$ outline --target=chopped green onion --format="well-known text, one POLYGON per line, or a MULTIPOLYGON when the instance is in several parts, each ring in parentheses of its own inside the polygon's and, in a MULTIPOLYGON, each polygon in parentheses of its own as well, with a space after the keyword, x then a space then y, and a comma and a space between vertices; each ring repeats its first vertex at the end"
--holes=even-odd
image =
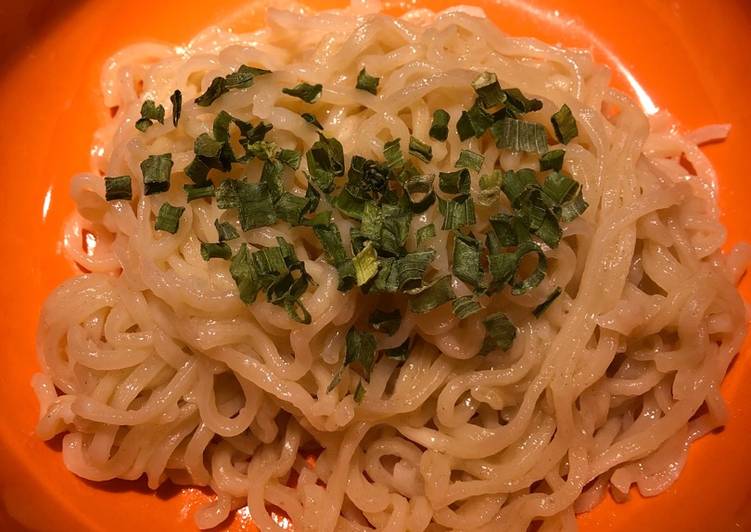
POLYGON ((184 207, 176 207, 166 202, 162 204, 158 213, 155 225, 155 229, 165 231, 173 234, 178 231, 180 219, 185 209, 184 207))
POLYGON ((433 187, 434 175, 421 175, 410 178, 404 183, 404 187, 410 206, 412 212, 418 214, 422 213, 430 207, 435 201, 435 193, 433 187))
POLYGON ((227 89, 239 89, 251 87, 255 77, 261 75, 269 74, 271 71, 264 69, 249 66, 245 65, 241 65, 238 70, 230 74, 225 77, 225 85, 227 89))
POLYGON ((164 122, 165 110, 162 105, 156 106, 154 100, 147 99, 143 103, 140 111, 141 115, 140 119, 136 121, 135 127, 144 133, 153 123, 153 121, 157 121, 163 124, 164 122))
POLYGON ((333 138, 328 138, 319 133, 319 140, 314 143, 306 154, 308 169, 316 185, 322 192, 327 193, 333 190, 335 177, 344 175, 344 161, 343 148, 340 142, 333 138))
POLYGON ((517 87, 503 90, 506 96, 506 107, 513 109, 513 113, 517 115, 540 110, 543 106, 542 100, 536 99, 527 99, 517 87))
POLYGON ((403 165, 404 163, 403 157, 400 146, 400 139, 397 138, 385 143, 383 150, 384 157, 389 168, 393 169, 403 165))
POLYGON ((384 354, 388 357, 396 360, 402 362, 407 360, 410 350, 410 338, 407 338, 404 342, 397 347, 389 349, 384 350, 384 354))
POLYGON ((424 242, 435 237, 436 235, 435 224, 431 223, 419 228, 416 232, 416 244, 419 249, 424 242))
POLYGON ((448 126, 450 119, 450 115, 444 109, 438 109, 433 112, 432 124, 429 131, 430 137, 440 141, 446 141, 448 134, 448 126))
POLYGON ((515 152, 530 152, 545 153, 548 149, 546 129, 541 125, 536 123, 527 122, 511 118, 505 118, 495 122, 490 129, 498 147, 504 149, 508 149, 515 152))
POLYGON ((409 151, 410 155, 416 157, 425 162, 430 162, 432 158, 432 147, 425 143, 419 140, 414 137, 410 136, 409 147, 409 151))
POLYGON ((484 162, 485 158, 484 156, 470 150, 463 149, 460 153, 459 157, 455 165, 456 168, 467 168, 476 172, 479 172, 484 162))
POLYGON ((365 246, 353 259, 353 264, 355 272, 357 286, 362 286, 376 275, 378 270, 378 256, 372 242, 368 242, 365 246))
POLYGON ((332 391, 341 380, 341 374, 346 367, 356 363, 362 368, 366 380, 369 380, 371 372, 375 363, 375 357, 376 341, 374 337, 371 333, 360 331, 353 327, 349 329, 346 336, 345 347, 345 357, 341 368, 335 375, 328 387, 327 392, 332 391))
POLYGON ((172 106, 172 116, 173 126, 177 127, 181 115, 182 105, 182 94, 180 90, 175 90, 171 96, 170 95, 170 99, 172 106))
POLYGON ((106 201, 121 200, 132 200, 131 176, 125 175, 124 176, 110 177, 105 177, 105 197, 106 201))
POLYGON ((389 312, 377 310, 372 313, 369 318, 369 324, 376 330, 390 336, 394 335, 398 330, 400 326, 402 318, 401 313, 399 309, 395 309, 389 312))
POLYGON ((267 186, 262 183, 252 183, 240 182, 241 184, 238 194, 239 210, 239 218, 242 229, 246 231, 254 228, 272 225, 276 222, 276 215, 267 186))
POLYGON ((171 153, 157 155, 151 155, 145 160, 141 162, 140 167, 143 175, 144 185, 144 195, 151 195, 169 190, 170 184, 170 176, 173 164, 171 153))
POLYGON ((588 203, 584 200, 581 189, 578 193, 572 200, 561 205, 561 220, 564 222, 569 222, 583 214, 588 207, 588 203))
POLYGON ((353 394, 353 398, 356 403, 361 403, 364 398, 366 390, 362 383, 362 381, 359 381, 357 385, 353 394))
POLYGON ((409 301, 409 307, 412 312, 417 313, 426 313, 456 298, 451 285, 451 275, 447 275, 438 279, 432 283, 421 288, 409 301))
POLYGON ((487 316, 482 322, 486 330, 486 335, 480 353, 482 355, 486 354, 498 348, 505 351, 510 348, 516 335, 516 328, 506 315, 497 312, 487 316))
POLYGON ((216 229, 218 234, 218 238, 219 242, 223 242, 235 239, 239 237, 239 234, 235 228, 231 223, 227 222, 221 222, 217 218, 214 223, 216 229))
POLYGON ((477 200, 481 205, 488 206, 494 203, 500 197, 502 178, 502 171, 495 169, 489 174, 482 175, 479 180, 480 192, 477 200))
POLYGON ((452 302, 452 311, 454 315, 461 320, 462 320, 482 310, 482 305, 478 302, 476 297, 472 295, 467 295, 456 298, 452 302))
POLYGON ((471 180, 469 172, 465 167, 461 169, 453 172, 439 172, 439 187, 441 191, 450 194, 468 194, 470 190, 471 180))
POLYGON ((282 88, 283 93, 300 99, 308 103, 315 103, 320 98, 323 86, 320 84, 315 84, 313 85, 303 82, 292 88, 282 88))
POLYGON ((204 260, 208 261, 213 258, 220 258, 228 261, 232 256, 232 252, 230 246, 224 242, 216 243, 208 243, 202 242, 200 248, 201 255, 204 260))
POLYGON ((472 225, 476 222, 474 206, 474 202, 470 196, 460 196, 445 202, 438 202, 445 205, 444 210, 444 219, 442 229, 457 229, 463 226, 472 225))
POLYGON ((540 171, 553 170, 560 173, 564 161, 565 151, 561 149, 555 149, 543 154, 540 158, 540 171))
POLYGON ((187 194, 187 201, 190 202, 200 198, 211 197, 215 196, 215 187, 210 183, 204 186, 194 185, 185 185, 183 187, 187 194))
POLYGON ((484 72, 477 77, 472 83, 473 88, 482 102, 483 106, 487 109, 501 105, 506 101, 507 97, 500 85, 495 74, 490 72, 484 72))
POLYGON ((468 111, 463 111, 456 127, 460 140, 463 141, 473 136, 477 138, 481 137, 493 123, 493 117, 476 102, 468 111))
POLYGON ((278 155, 278 160, 283 164, 295 170, 299 168, 302 155, 299 151, 292 149, 281 149, 278 155))
POLYGON ((195 99, 195 103, 200 106, 207 107, 228 91, 225 78, 221 77, 215 77, 205 92, 195 99))
POLYGON ((323 127, 314 115, 310 113, 302 113, 301 116, 304 120, 315 127, 320 130, 323 130, 323 127))
POLYGON ((555 300, 559 297, 562 292, 562 287, 556 287, 553 292, 547 296, 545 300, 532 311, 533 315, 539 318, 555 300))
POLYGON ((375 77, 368 75, 364 66, 359 73, 357 78, 356 87, 358 89, 366 91, 374 95, 377 93, 377 88, 379 84, 380 78, 375 77))
POLYGON ((195 139, 194 146, 194 151, 197 156, 209 158, 214 158, 218 156, 222 149, 224 143, 216 140, 206 133, 202 133, 195 139))
POLYGON ((525 293, 538 285, 544 278, 546 274, 547 264, 547 260, 545 255, 540 247, 532 241, 521 242, 515 253, 515 270, 517 270, 524 256, 528 254, 532 253, 537 255, 537 265, 531 274, 521 281, 511 280, 512 292, 513 295, 520 295, 525 293))
POLYGON ((523 168, 514 172, 510 170, 505 173, 503 177, 501 188, 512 204, 515 205, 529 185, 537 185, 536 173, 532 170, 527 168, 523 168))
POLYGON ((477 288, 482 282, 482 272, 480 262, 480 244, 475 238, 456 233, 454 240, 452 271, 457 278, 477 288))
POLYGON ((551 120, 552 125, 553 125, 556 137, 562 144, 566 144, 578 135, 578 130, 576 121, 569 107, 565 104, 563 104, 559 111, 552 115, 551 120))

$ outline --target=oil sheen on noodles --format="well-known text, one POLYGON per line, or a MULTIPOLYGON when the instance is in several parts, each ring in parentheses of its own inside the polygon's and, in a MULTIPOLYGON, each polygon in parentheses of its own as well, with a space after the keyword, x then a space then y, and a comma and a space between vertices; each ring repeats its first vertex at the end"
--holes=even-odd
MULTIPOLYGON (((295 530, 525 530, 536 522, 543 530, 576 529, 575 514, 593 508, 609 491, 622 499, 634 483, 645 496, 660 493, 678 477, 692 442, 725 422, 726 414, 719 386, 745 335, 745 306, 735 287, 750 257, 746 246, 722 255, 725 232, 718 220, 714 171, 695 144, 727 132, 718 125, 684 136, 665 113, 647 117, 629 97, 609 87, 610 72, 584 52, 554 47, 530 38, 509 38, 476 10, 414 11, 398 19, 381 14, 376 4, 358 3, 343 11, 267 10, 265 28, 249 33, 247 12, 227 21, 236 31, 211 27, 183 47, 141 43, 119 52, 106 64, 101 85, 113 116, 96 135, 93 172, 74 177, 71 191, 79 210, 66 227, 65 252, 88 273, 70 278, 53 292, 43 308, 37 341, 42 370, 32 381, 42 408, 37 432, 45 440, 63 432, 63 460, 73 473, 93 481, 147 477, 151 489, 164 482, 211 487, 217 499, 194 514, 199 528, 213 527, 244 505, 261 530, 277 530, 284 514, 295 530), (202 261, 198 243, 217 240, 213 222, 221 213, 213 201, 185 202, 181 171, 192 158, 193 139, 210 129, 214 115, 192 102, 216 76, 226 75, 243 63, 272 70, 251 87, 224 95, 221 107, 237 118, 272 123, 270 138, 283 147, 307 149, 318 137, 298 113, 311 109, 346 152, 379 160, 386 139, 427 138, 433 110, 446 108, 453 124, 474 99, 470 83, 482 71, 496 72, 503 87, 516 87, 546 104, 527 118, 550 127, 550 114, 566 102, 578 121, 580 136, 566 147, 565 171, 582 183, 589 210, 566 227, 560 246, 549 252, 550 270, 541 285, 523 296, 495 295, 519 329, 512 350, 476 357, 483 334, 479 318, 458 322, 445 306, 423 316, 407 314, 395 336, 376 335, 379 349, 399 346, 410 334, 420 337, 403 367, 384 357, 375 367, 363 403, 352 400, 357 377, 348 369, 336 390, 325 391, 340 363, 346 329, 370 309, 359 291, 337 292, 337 271, 322 259, 316 242, 300 230, 281 225, 244 232, 241 241, 270 246, 280 234, 291 242, 317 284, 303 298, 313 324, 300 325, 267 301, 243 305, 224 261, 202 261), (173 187, 161 200, 142 196, 139 165, 149 154, 173 153, 173 187), (133 128, 145 97, 168 104, 173 89, 182 89, 185 103, 179 128, 156 123, 144 134, 133 128), (187 207, 176 235, 154 231, 153 220, 162 199, 187 207), (102 175, 133 175, 135 201, 106 203, 102 175), (280 91, 301 81, 324 84, 323 95, 314 105, 291 102, 280 91), (381 79, 377 97, 353 87, 361 67, 381 79), (530 313, 558 285, 564 293, 538 320, 530 313)), ((434 142, 430 171, 450 170, 463 146, 485 155, 484 172, 535 165, 529 154, 500 152, 491 141, 472 139, 462 146, 452 128, 447 142, 434 142)), ((447 269, 447 232, 438 231, 434 267, 447 269)), ((416 219, 413 229, 433 219, 434 207, 416 219)), ((348 235, 347 221, 337 217, 342 235, 348 235)), ((470 290, 456 283, 459 296, 470 290)))

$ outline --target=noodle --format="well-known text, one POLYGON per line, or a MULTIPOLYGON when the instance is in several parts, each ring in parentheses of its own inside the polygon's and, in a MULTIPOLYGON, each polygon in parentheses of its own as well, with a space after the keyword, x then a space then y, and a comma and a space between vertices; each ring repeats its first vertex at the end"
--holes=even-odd
MULTIPOLYGON (((666 113, 648 117, 631 100, 608 86, 610 73, 587 53, 504 35, 476 10, 414 11, 396 19, 380 13, 377 5, 357 3, 341 11, 267 10, 267 28, 252 34, 210 27, 183 48, 143 43, 118 52, 103 68, 105 104, 117 112, 97 134, 93 172, 74 177, 72 191, 78 212, 66 226, 65 251, 86 273, 67 280, 51 294, 42 311, 37 341, 42 370, 32 381, 40 402, 39 436, 47 440, 63 432, 63 460, 71 472, 90 480, 147 478, 152 490, 164 482, 211 487, 218 497, 194 516, 199 527, 211 529, 244 505, 262 530, 280 529, 283 515, 296 530, 524 530, 541 523, 541 530, 576 529, 575 513, 593 509, 608 491, 623 499, 634 483, 645 496, 665 491, 681 472, 690 443, 724 423, 727 415, 718 388, 745 335, 746 309, 735 287, 751 256, 751 248, 742 244, 725 256, 720 250, 726 234, 718 219, 714 170, 695 144, 725 137, 729 129, 718 124, 683 136, 666 113), (185 201, 182 187, 196 137, 209 131, 219 109, 192 103, 217 78, 246 63, 273 71, 248 87, 222 96, 222 109, 243 120, 260 119, 274 126, 268 136, 281 147, 310 149, 318 134, 299 113, 312 109, 327 133, 341 140, 345 154, 379 159, 385 141, 398 137, 427 139, 434 110, 444 108, 454 124, 474 99, 470 84, 479 71, 496 72, 503 87, 515 87, 545 103, 530 119, 548 125, 553 110, 567 103, 579 124, 579 137, 566 145, 565 171, 581 184, 589 209, 565 227, 560 246, 547 252, 549 271, 540 285, 518 297, 503 289, 488 304, 505 311, 519 330, 511 349, 480 356, 483 323, 476 315, 460 322, 445 306, 426 314, 406 314, 394 336, 376 334, 378 349, 390 349, 417 338, 405 363, 383 356, 374 366, 363 402, 353 400, 358 374, 345 369, 338 387, 326 389, 339 369, 347 329, 376 308, 360 291, 337 291, 337 270, 327 262, 308 229, 279 224, 245 231, 230 245, 273 246, 280 235, 293 245, 315 284, 301 297, 312 323, 303 326, 267 300, 243 304, 225 261, 203 261, 199 243, 216 241, 214 220, 223 216, 215 201, 185 201), (139 165, 147 156, 169 152, 174 160, 172 188, 162 196, 185 210, 175 235, 153 229, 160 201, 135 187, 133 202, 106 202, 102 175, 141 175, 139 165), (176 87, 186 96, 178 129, 155 121, 144 134, 133 128, 144 98, 166 103, 176 87), (302 80, 323 85, 321 98, 311 106, 283 97, 281 90, 302 80), (354 86, 362 67, 381 78, 377 98, 354 86), (538 319, 531 312, 559 285, 564 292, 538 319)), ((429 172, 450 171, 463 147, 485 155, 481 174, 538 165, 529 153, 502 151, 486 140, 473 138, 462 144, 453 132, 446 142, 434 142, 429 172)), ((449 231, 439 231, 432 243, 438 273, 449 273, 449 231)), ((413 219, 412 231, 439 217, 436 205, 413 219)), ((348 247, 350 222, 339 215, 334 219, 348 247)), ((488 213, 480 209, 475 229, 488 227, 488 213)), ((303 172, 297 171, 292 186, 305 193, 303 172)), ((472 288, 455 279, 456 294, 469 295, 472 288)), ((480 192, 477 176, 472 176, 472 195, 480 192)), ((257 175, 260 167, 249 164, 246 175, 257 175)))

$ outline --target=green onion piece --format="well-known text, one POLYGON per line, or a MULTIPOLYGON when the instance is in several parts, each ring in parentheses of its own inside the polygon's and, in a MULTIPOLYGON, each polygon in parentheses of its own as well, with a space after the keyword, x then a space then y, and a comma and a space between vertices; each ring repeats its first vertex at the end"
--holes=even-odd
POLYGON ((472 83, 473 88, 482 102, 483 106, 487 109, 501 105, 506 101, 507 97, 500 85, 495 74, 490 72, 484 72, 477 77, 472 83))
POLYGON ((475 238, 457 233, 455 233, 452 266, 452 273, 459 279, 477 288, 482 282, 482 273, 480 261, 480 244, 475 238))
POLYGON ((194 146, 194 151, 197 156, 209 158, 214 158, 218 156, 224 144, 214 139, 207 133, 202 133, 195 139, 194 146))
POLYGON ((207 107, 228 91, 225 78, 221 77, 215 77, 205 92, 195 99, 196 104, 203 107, 207 107))
POLYGON ((487 316, 482 322, 486 330, 486 335, 480 353, 482 355, 486 354, 498 348, 505 351, 511 347, 516 334, 516 328, 506 315, 497 312, 487 316))
POLYGON ((524 279, 520 281, 512 279, 511 283, 513 295, 520 295, 525 293, 540 284, 546 275, 547 263, 546 257, 542 250, 538 245, 531 241, 527 241, 520 244, 515 253, 515 270, 517 270, 524 256, 531 253, 536 254, 538 259, 537 264, 533 272, 524 279))
POLYGON ((181 115, 182 103, 182 94, 180 90, 175 90, 170 97, 172 108, 173 126, 177 127, 181 115))
POLYGON ((313 181, 321 192, 327 193, 333 191, 335 177, 344 175, 344 161, 343 148, 340 142, 333 138, 328 138, 319 133, 319 140, 314 143, 306 154, 307 165, 313 181))
POLYGON ((441 228, 445 230, 452 229, 457 229, 463 226, 472 225, 476 222, 474 203, 471 197, 467 196, 460 196, 445 202, 444 213, 444 220, 441 228))
POLYGON ((247 145, 247 152, 251 158, 257 158, 263 161, 268 161, 275 158, 278 146, 273 142, 263 140, 247 145))
POLYGON ((429 131, 429 136, 439 141, 446 141, 448 134, 448 126, 450 119, 450 115, 444 109, 438 109, 433 112, 432 124, 429 131))
POLYGON ((185 209, 184 207, 176 207, 166 202, 162 204, 158 213, 155 225, 155 229, 165 231, 173 234, 177 232, 180 219, 185 209))
POLYGON ((584 200, 581 189, 578 193, 572 200, 561 205, 561 220, 564 222, 570 222, 585 212, 588 207, 588 203, 584 200))
POLYGON ((564 161, 565 151, 561 149, 555 149, 543 154, 540 158, 540 171, 553 170, 560 173, 564 161))
POLYGON ((246 65, 241 65, 238 70, 230 74, 225 77, 225 85, 227 89, 239 89, 251 87, 255 77, 261 75, 269 74, 271 71, 246 65))
POLYGON ((495 169, 489 174, 482 175, 479 180, 480 192, 477 198, 477 202, 485 206, 491 205, 500 198, 502 179, 503 173, 499 170, 495 169))
POLYGON ((358 89, 366 91, 374 95, 377 93, 377 88, 379 84, 380 78, 375 77, 368 75, 364 66, 359 73, 357 78, 356 87, 358 89))
POLYGON ((262 168, 261 176, 259 182, 266 185, 269 194, 273 202, 277 200, 284 190, 284 187, 281 179, 281 175, 283 168, 282 162, 274 158, 270 158, 265 161, 262 168))
POLYGON ((467 168, 476 172, 479 172, 484 162, 485 158, 484 156, 470 150, 463 149, 460 153, 459 157, 455 165, 456 168, 467 168))
POLYGON ((208 181, 207 177, 211 167, 200 157, 196 157, 184 168, 184 173, 192 180, 194 184, 201 185, 206 184, 208 181))
POLYGON ((472 295, 467 295, 456 298, 452 302, 452 311, 454 315, 461 320, 462 320, 482 310, 482 305, 478 302, 476 297, 472 295))
POLYGON ((276 201, 274 206, 276 211, 277 217, 294 226, 302 224, 304 214, 310 211, 310 206, 311 198, 298 196, 286 191, 284 191, 276 201))
POLYGON ((523 168, 514 172, 510 170, 505 173, 503 177, 501 188, 512 204, 516 205, 524 192, 530 185, 537 185, 537 179, 534 170, 523 168))
POLYGON ((441 191, 450 194, 468 194, 470 190, 471 180, 469 172, 465 167, 461 169, 453 172, 439 172, 439 187, 441 191))
POLYGON ((553 292, 548 295, 545 300, 532 311, 534 316, 538 318, 542 315, 553 302, 559 297, 562 292, 562 287, 556 287, 553 292))
POLYGON ((376 341, 372 333, 359 331, 353 327, 347 332, 344 365, 348 366, 355 363, 359 363, 365 375, 366 380, 369 380, 371 372, 375 363, 375 355, 376 341))
POLYGON ((563 104, 559 111, 552 115, 551 120, 555 133, 556 137, 561 144, 566 144, 578 135, 578 130, 576 121, 569 107, 565 104, 563 104))
POLYGON ((342 241, 341 235, 336 225, 327 220, 325 224, 313 225, 313 229, 314 233, 320 242, 328 262, 334 265, 337 269, 339 276, 338 290, 342 291, 346 291, 352 288, 356 283, 356 275, 352 261, 348 257, 342 241))
POLYGON ((141 109, 141 116, 139 120, 137 120, 135 126, 139 131, 144 132, 153 124, 153 121, 157 121, 163 124, 164 122, 165 109, 162 105, 156 106, 153 100, 148 99, 143 102, 141 109))
POLYGON ((220 258, 228 261, 232 256, 232 252, 230 246, 224 242, 216 243, 208 243, 202 242, 200 248, 201 255, 204 260, 208 261, 213 258, 220 258))
POLYGON ((456 129, 461 141, 463 141, 473 136, 477 138, 481 137, 493 124, 493 117, 476 102, 469 110, 463 111, 461 116, 457 123, 456 129))
POLYGON ((353 398, 356 403, 361 403, 364 398, 366 390, 362 383, 361 379, 357 385, 353 394, 353 398))
POLYGON ((410 206, 412 212, 418 214, 422 213, 430 207, 435 201, 435 193, 433 187, 434 175, 421 175, 410 178, 404 183, 404 187, 410 206))
POLYGON ((217 218, 214 223, 216 229, 218 234, 218 238, 219 242, 223 242, 232 240, 238 238, 239 234, 235 228, 231 223, 227 222, 221 222, 217 218))
POLYGON ((384 354, 388 357, 402 362, 407 360, 410 350, 410 338, 407 338, 402 344, 397 347, 389 349, 384 350, 384 354))
POLYGON ((542 109, 543 105, 542 101, 538 99, 527 99, 517 87, 503 90, 506 96, 506 107, 513 109, 514 114, 522 114, 535 111, 542 109))
POLYGON ((396 278, 396 288, 400 291, 411 291, 420 290, 422 286, 422 279, 427 268, 436 255, 434 250, 410 252, 393 263, 391 275, 396 278))
POLYGON ((425 162, 430 162, 432 158, 432 147, 425 143, 419 140, 414 137, 410 136, 409 147, 409 151, 410 155, 416 157, 425 162))
POLYGON ((320 84, 315 84, 313 85, 303 82, 292 88, 282 88, 283 93, 300 99, 308 103, 314 103, 320 98, 323 86, 320 84))
POLYGON ((299 151, 292 149, 281 149, 278 155, 278 160, 283 164, 295 170, 299 168, 302 155, 299 151))
POLYGON ((417 313, 426 313, 456 298, 451 285, 451 275, 446 275, 425 286, 409 300, 409 307, 412 312, 417 313))
POLYGON ((314 115, 310 113, 302 113, 301 116, 304 120, 315 127, 320 130, 323 130, 323 127, 314 115))
POLYGON ((171 153, 157 155, 151 155, 139 164, 143 175, 144 185, 144 195, 151 195, 169 190, 170 184, 170 176, 173 164, 171 153))
POLYGON ((240 203, 239 199, 240 189, 243 185, 242 181, 234 179, 226 179, 216 188, 215 193, 217 208, 225 210, 235 208, 239 208, 240 203))
POLYGON ((131 176, 125 175, 124 176, 110 177, 105 177, 105 197, 106 201, 121 200, 132 200, 131 176))
POLYGON ((274 207, 272 203, 268 188, 264 183, 252 183, 240 182, 241 185, 238 192, 239 212, 239 218, 242 229, 246 231, 254 228, 272 225, 276 222, 276 215, 274 207))
POLYGON ((400 139, 397 138, 385 143, 383 150, 384 157, 389 168, 392 169, 403 165, 404 163, 403 157, 400 146, 400 139))
POLYGON ((517 261, 517 257, 515 253, 489 253, 488 258, 489 270, 493 281, 492 285, 493 291, 500 289, 506 284, 512 281, 518 266, 517 261))
POLYGON ((419 249, 424 242, 435 237, 436 235, 435 224, 431 223, 419 228, 416 232, 416 244, 419 249))
POLYGON ((490 217, 490 223, 494 230, 494 233, 499 240, 499 245, 505 247, 518 245, 519 243, 530 239, 530 234, 529 229, 524 219, 514 214, 499 213, 490 217))
POLYGON ((362 218, 364 207, 367 200, 358 194, 358 191, 354 190, 350 186, 345 186, 340 193, 333 200, 334 206, 341 212, 347 216, 359 220, 362 218))
POLYGON ((185 185, 183 187, 187 194, 187 201, 190 202, 200 198, 211 197, 215 196, 215 187, 210 183, 204 186, 194 185, 185 185))
POLYGON ((495 122, 490 129, 496 143, 497 147, 517 152, 536 152, 541 154, 546 152, 548 148, 546 130, 542 125, 535 123, 527 122, 511 118, 505 118, 495 122))
POLYGON ((369 318, 369 324, 376 330, 392 337, 397 332, 401 324, 402 317, 399 309, 395 309, 389 312, 377 310, 372 313, 369 318))
POLYGON ((353 259, 353 264, 355 272, 357 286, 362 286, 376 275, 378 270, 378 256, 372 242, 368 242, 365 246, 353 259))

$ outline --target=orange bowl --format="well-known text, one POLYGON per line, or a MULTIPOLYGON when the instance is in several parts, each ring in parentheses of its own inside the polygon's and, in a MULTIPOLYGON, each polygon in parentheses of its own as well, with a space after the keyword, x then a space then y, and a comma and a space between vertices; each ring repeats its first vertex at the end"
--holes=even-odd
MULTIPOLYGON (((4 269, 0 298, 6 318, 0 322, 0 405, 0 530, 194 530, 192 510, 210 496, 202 491, 164 486, 153 494, 140 482, 89 483, 70 474, 62 464, 59 439, 44 444, 33 435, 38 407, 28 382, 38 367, 35 352, 35 331, 41 304, 53 287, 74 272, 59 251, 63 222, 73 208, 67 193, 71 174, 87 169, 91 136, 104 114, 97 81, 103 60, 121 47, 140 40, 185 41, 204 26, 224 17, 245 0, 201 1, 91 0, 7 2, 0 10, 0 115, 4 120, 0 140, 6 174, 2 184, 0 219, 6 228, 5 245, 0 248, 4 269)), ((751 239, 751 211, 746 204, 751 192, 746 156, 751 135, 751 112, 746 95, 751 82, 751 63, 746 52, 751 48, 751 4, 746 0, 727 0, 711 3, 701 0, 599 0, 465 0, 481 7, 505 32, 592 49, 597 59, 613 66, 615 84, 639 98, 644 105, 668 109, 688 129, 711 123, 733 123, 728 141, 705 148, 720 174, 720 204, 730 243, 751 239)), ((694 531, 751 530, 751 387, 751 363, 746 352, 737 359, 722 389, 731 414, 726 428, 700 440, 690 451, 687 466, 678 481, 665 494, 645 500, 633 489, 629 502, 620 505, 607 498, 595 511, 578 517, 584 531, 694 531)), ((408 5, 442 9, 454 3, 448 0, 409 0, 408 5)), ((256 530, 240 510, 228 527, 234 530, 256 530)), ((336 0, 307 0, 315 8, 344 4, 336 0)), ((741 286, 746 297, 751 296, 751 282, 741 286)), ((391 11, 400 11, 399 5, 386 5, 391 11)))

